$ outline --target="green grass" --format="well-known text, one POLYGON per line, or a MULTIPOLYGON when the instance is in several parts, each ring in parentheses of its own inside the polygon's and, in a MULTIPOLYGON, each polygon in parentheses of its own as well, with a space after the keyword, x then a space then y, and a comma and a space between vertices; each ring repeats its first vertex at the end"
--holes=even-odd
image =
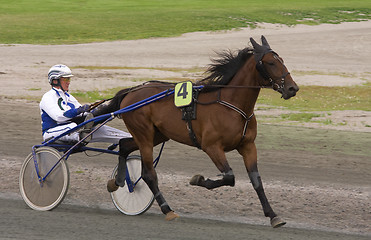
POLYGON ((71 68, 77 69, 76 68, 91 70, 101 70, 108 69, 112 70, 113 69, 131 69, 129 70, 144 69, 154 70, 165 71, 178 72, 182 72, 186 71, 187 73, 204 72, 205 70, 205 68, 198 67, 188 68, 187 69, 183 68, 178 68, 158 67, 136 67, 118 66, 76 66, 71 68))
POLYGON ((88 91, 84 92, 80 91, 74 91, 72 92, 73 96, 77 98, 78 100, 79 101, 85 103, 93 103, 93 102, 105 99, 109 99, 113 97, 118 91, 122 89, 123 88, 119 87, 117 88, 109 89, 101 91, 96 90, 92 91, 88 91))
POLYGON ((293 121, 306 122, 310 122, 312 119, 313 118, 322 116, 320 114, 312 113, 291 113, 289 114, 281 114, 281 118, 285 120, 293 121))
MULTIPOLYGON (((257 103, 261 105, 265 105, 266 108, 271 108, 282 107, 289 110, 306 111, 324 111, 347 110, 358 110, 371 111, 371 84, 367 84, 362 86, 340 87, 306 86, 302 86, 296 96, 288 100, 283 100, 280 94, 270 89, 263 89, 260 94, 257 103)), ((76 91, 71 93, 81 102, 94 102, 102 99, 106 99, 111 97, 122 88, 115 88, 102 91, 90 91, 84 92, 76 91)), ((284 115, 281 117, 291 121, 309 121, 314 117, 320 117, 315 114, 309 113, 295 115, 291 114, 288 116, 284 115)))
POLYGON ((29 88, 26 90, 33 91, 38 91, 42 89, 40 88, 29 88))
MULTIPOLYGON (((335 23, 367 20, 371 19, 371 7, 370 0, 283 0, 279 1, 271 0, 247 0, 243 1, 237 0, 170 0, 63 0, 59 1, 53 0, 1 0, 0 7, 0 43, 7 44, 23 43, 38 44, 67 44, 144 38, 177 36, 183 33, 198 31, 215 31, 246 27, 254 27, 257 22, 277 23, 289 25, 294 25, 300 23, 308 24, 335 23)), ((287 101, 282 100, 279 93, 266 89, 262 90, 258 102, 274 107, 281 106, 290 110, 313 111, 354 110, 365 110, 370 111, 371 101, 370 97, 371 83, 362 86, 338 87, 302 86, 297 96, 287 101)), ((78 92, 73 93, 83 102, 92 102, 113 96, 119 88, 102 91, 78 92)), ((160 69, 166 71, 183 71, 183 69, 160 69)), ((323 74, 318 71, 311 74, 323 74)), ((30 91, 38 90, 30 87, 30 91)), ((201 71, 196 69, 191 72, 201 71)))
MULTIPOLYGON (((303 71, 293 70, 292 73, 293 75, 298 76, 315 75, 324 75, 329 76, 346 77, 356 77, 357 75, 356 73, 352 73, 336 72, 331 72, 325 71, 327 72, 321 71, 314 71, 316 70, 308 71, 303 71)), ((366 76, 371 75, 368 73, 366 72, 361 75, 366 76)))
POLYGON ((360 86, 340 87, 310 86, 301 86, 299 91, 296 96, 288 100, 283 100, 279 94, 269 89, 263 89, 260 94, 257 103, 283 107, 290 110, 313 111, 324 111, 347 110, 358 110, 371 111, 371 83, 360 86))
POLYGON ((2 0, 0 4, 0 43, 7 44, 21 43, 38 44, 69 44, 145 38, 177 36, 183 33, 199 31, 214 31, 246 27, 250 26, 254 27, 257 22, 278 23, 292 25, 300 23, 309 24, 332 23, 367 20, 371 18, 371 6, 369 0, 283 0, 279 1, 271 0, 242 0, 130 0, 63 0, 59 1, 53 0, 2 0))
MULTIPOLYGON (((262 89, 257 102, 261 106, 263 105, 267 108, 273 108, 282 107, 289 110, 304 111, 308 112, 315 111, 355 110, 371 111, 371 82, 367 82, 366 84, 353 86, 341 87, 311 86, 300 86, 300 89, 296 96, 288 100, 283 100, 280 94, 270 89, 262 89)), ((112 89, 109 89, 102 91, 97 90, 93 91, 82 92, 76 91, 72 93, 82 102, 92 102, 112 97, 115 93, 121 89, 120 87, 112 89)), ((150 68, 153 69, 167 71, 193 73, 197 73, 201 74, 204 70, 203 68, 192 68, 188 69, 172 68, 150 68)), ((92 69, 90 70, 101 69, 139 69, 136 67, 132 68, 128 67, 116 67, 94 66, 79 66, 75 68, 92 69)), ((292 117, 299 117, 301 122, 308 120, 316 116, 308 114, 308 115, 289 116, 292 117)), ((137 85, 145 81, 154 80, 152 79, 133 79, 133 85, 137 85)), ((170 78, 172 79, 160 79, 163 80, 168 80, 172 82, 190 80, 185 77, 180 79, 170 78)), ((343 76, 345 73, 335 73, 334 71, 333 75, 343 76)), ((325 74, 320 72, 316 72, 312 74, 325 74)), ((304 73, 307 75, 310 73, 306 72, 304 73)), ((296 121, 292 119, 286 119, 290 120, 296 121)))
MULTIPOLYGON (((331 119, 326 118, 326 117, 332 115, 323 113, 321 114, 309 112, 302 112, 300 113, 296 113, 282 114, 280 115, 281 119, 282 120, 277 119, 276 121, 278 122, 283 121, 290 121, 302 123, 309 123, 307 122, 316 123, 320 123, 324 125, 333 125, 333 123, 331 119), (322 118, 320 119, 312 119, 314 118, 322 118)), ((341 123, 341 125, 346 125, 346 123, 341 123)), ((272 121, 272 119, 269 120, 272 121)))

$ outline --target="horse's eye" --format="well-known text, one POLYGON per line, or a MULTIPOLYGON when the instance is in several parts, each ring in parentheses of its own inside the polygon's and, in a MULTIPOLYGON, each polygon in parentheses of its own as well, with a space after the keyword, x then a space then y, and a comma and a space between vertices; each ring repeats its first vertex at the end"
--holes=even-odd
POLYGON ((274 64, 274 62, 267 62, 268 65, 273 66, 274 64))

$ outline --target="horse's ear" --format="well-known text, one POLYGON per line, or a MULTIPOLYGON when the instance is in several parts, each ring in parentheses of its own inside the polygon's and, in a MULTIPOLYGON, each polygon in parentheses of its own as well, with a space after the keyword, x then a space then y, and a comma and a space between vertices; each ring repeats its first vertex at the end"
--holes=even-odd
POLYGON ((264 36, 263 35, 261 36, 262 46, 266 46, 267 48, 271 49, 268 43, 268 42, 264 36))
POLYGON ((253 38, 250 38, 250 42, 252 43, 253 47, 257 52, 261 47, 253 38))

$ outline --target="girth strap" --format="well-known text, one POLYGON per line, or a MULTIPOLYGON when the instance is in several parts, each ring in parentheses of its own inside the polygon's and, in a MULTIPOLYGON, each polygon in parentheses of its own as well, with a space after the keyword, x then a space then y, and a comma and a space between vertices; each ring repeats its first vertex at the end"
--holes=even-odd
POLYGON ((188 106, 182 108, 182 112, 183 114, 182 119, 186 121, 186 125, 188 130, 189 136, 194 146, 198 148, 199 149, 201 149, 201 146, 197 140, 197 139, 193 130, 192 124, 192 120, 194 120, 197 118, 196 115, 196 103, 199 93, 200 92, 194 89, 193 90, 193 96, 192 103, 188 106))
POLYGON ((189 119, 190 120, 186 120, 186 125, 188 130, 189 136, 192 141, 194 146, 195 146, 199 149, 201 149, 201 146, 197 140, 197 139, 194 133, 192 126, 191 120, 189 119))

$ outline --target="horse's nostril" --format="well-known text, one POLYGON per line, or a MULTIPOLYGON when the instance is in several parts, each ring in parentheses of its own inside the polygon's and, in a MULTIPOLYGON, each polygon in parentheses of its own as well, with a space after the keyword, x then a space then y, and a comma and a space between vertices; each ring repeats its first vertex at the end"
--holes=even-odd
POLYGON ((296 86, 293 86, 289 88, 289 92, 296 92, 300 89, 296 86))

